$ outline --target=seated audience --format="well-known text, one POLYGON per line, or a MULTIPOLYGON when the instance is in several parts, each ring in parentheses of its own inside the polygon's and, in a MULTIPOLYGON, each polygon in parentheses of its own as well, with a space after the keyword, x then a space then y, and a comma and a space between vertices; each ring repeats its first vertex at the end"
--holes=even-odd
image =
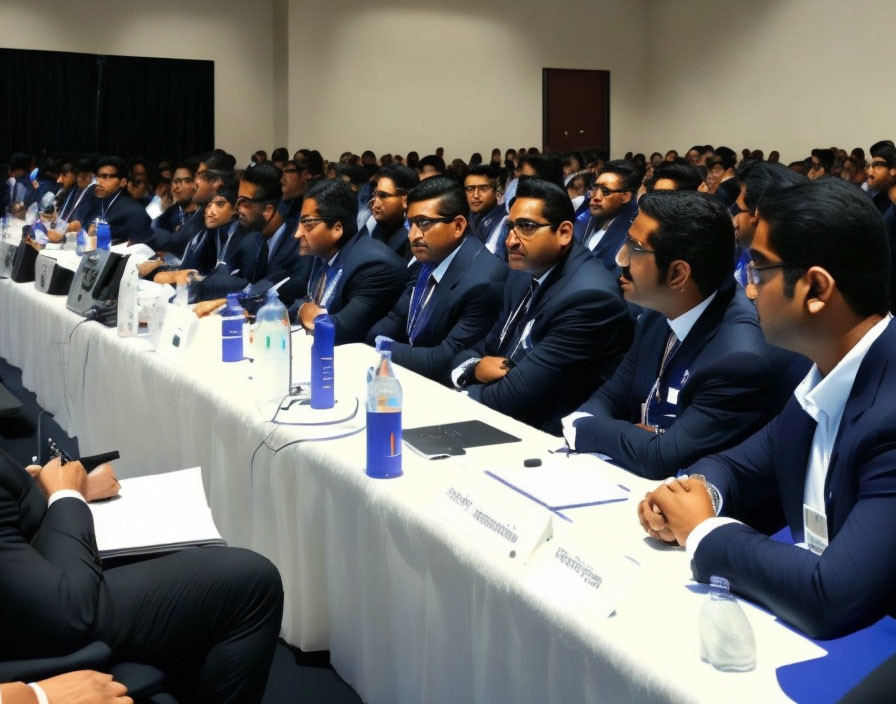
MULTIPOLYGON (((316 257, 309 277, 303 270, 278 289, 281 300, 289 307, 291 318, 300 323, 308 332, 313 331, 315 317, 326 310, 334 322, 336 344, 364 341, 371 327, 389 311, 402 292, 407 272, 405 261, 383 243, 356 231, 357 198, 350 188, 340 180, 318 182, 305 194, 297 234, 301 254, 316 257)), ((407 168, 393 165, 386 169, 407 168)))
POLYGON ((717 185, 713 193, 727 209, 737 200, 738 188, 735 176, 735 169, 737 161, 736 153, 728 147, 721 146, 714 150, 714 176, 717 180, 717 185))
POLYGON ((495 325, 483 339, 458 355, 452 363, 452 380, 457 388, 465 389, 471 397, 509 416, 556 434, 560 432, 560 418, 578 407, 590 393, 612 374, 631 342, 632 323, 613 277, 573 236, 573 208, 563 187, 535 178, 521 179, 518 192, 510 212, 511 225, 506 244, 511 272, 505 287, 503 308, 495 325))
MULTIPOLYGON (((283 592, 278 571, 266 558, 238 548, 198 548, 105 570, 96 550, 93 520, 84 498, 87 476, 79 461, 63 464, 58 459, 26 471, 4 452, 0 452, 0 537, 5 560, 0 575, 0 617, 4 630, 0 660, 28 659, 66 655, 98 639, 110 646, 114 659, 144 662, 165 671, 181 701, 226 702, 259 702, 263 694, 281 623, 283 592)), ((91 692, 110 691, 108 678, 104 687, 83 682, 84 690, 63 689, 76 684, 76 678, 64 675, 68 682, 45 680, 50 702, 93 701, 77 698, 91 692)), ((23 693, 20 685, 1 685, 3 701, 37 701, 32 699, 13 699, 23 693)), ((119 685, 110 689, 118 695, 125 694, 119 685)))
POLYGON ((634 342, 614 374, 584 405, 563 420, 564 434, 571 450, 604 453, 634 474, 654 478, 666 477, 711 452, 731 447, 762 427, 780 409, 796 382, 782 392, 775 370, 769 365, 770 349, 759 328, 755 308, 732 278, 734 241, 731 217, 718 201, 707 194, 681 191, 647 193, 639 203, 640 210, 617 257, 622 270, 621 285, 625 299, 646 309, 637 322, 634 342))
POLYGON ((832 638, 861 628, 892 612, 896 603, 896 560, 881 558, 896 550, 896 478, 893 473, 896 433, 891 392, 896 393, 896 372, 892 363, 896 326, 887 312, 888 250, 882 218, 865 195, 840 179, 821 179, 766 196, 759 203, 760 217, 753 242, 750 293, 755 298, 763 330, 770 341, 808 357, 815 363, 778 418, 737 447, 701 460, 687 469, 691 477, 668 481, 649 494, 639 507, 640 521, 650 535, 686 546, 695 580, 706 582, 715 575, 727 578, 734 592, 762 605, 813 638, 832 638), (769 498, 779 500, 795 546, 774 540, 737 520, 746 510, 769 498))
POLYGON ((500 310, 508 271, 505 264, 491 255, 477 238, 468 234, 465 216, 467 201, 463 189, 453 180, 443 177, 433 177, 422 182, 409 192, 407 199, 412 253, 420 265, 416 280, 409 285, 387 316, 374 325, 367 337, 368 343, 373 344, 378 335, 393 339, 392 356, 395 362, 422 375, 444 383, 449 383, 450 363, 457 353, 484 338, 494 324, 500 310))

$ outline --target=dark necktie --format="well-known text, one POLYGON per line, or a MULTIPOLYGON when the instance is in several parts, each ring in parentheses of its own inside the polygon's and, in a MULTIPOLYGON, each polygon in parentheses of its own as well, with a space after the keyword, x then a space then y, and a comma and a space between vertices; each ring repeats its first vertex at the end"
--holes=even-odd
POLYGON ((432 275, 437 265, 431 262, 423 262, 411 297, 406 330, 410 341, 413 345, 413 339, 419 332, 418 328, 425 318, 423 314, 436 283, 432 275))

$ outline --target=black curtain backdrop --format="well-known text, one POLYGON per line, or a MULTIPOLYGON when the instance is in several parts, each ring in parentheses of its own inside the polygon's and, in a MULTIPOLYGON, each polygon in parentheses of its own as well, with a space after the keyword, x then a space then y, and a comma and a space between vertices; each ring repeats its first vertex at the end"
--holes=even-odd
POLYGON ((212 149, 214 145, 214 61, 113 56, 49 51, 0 49, 0 161, 6 161, 11 153, 21 151, 38 157, 66 152, 116 154, 126 158, 139 155, 152 160, 168 157, 179 159, 212 149))

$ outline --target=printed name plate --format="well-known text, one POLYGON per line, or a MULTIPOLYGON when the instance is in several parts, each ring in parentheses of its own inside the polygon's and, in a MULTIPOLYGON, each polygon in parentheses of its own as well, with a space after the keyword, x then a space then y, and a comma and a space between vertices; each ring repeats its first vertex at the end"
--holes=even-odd
POLYGON ((552 535, 552 515, 546 509, 479 472, 458 473, 436 498, 434 505, 434 511, 454 527, 475 540, 484 548, 496 554, 516 559, 525 560, 552 535))
POLYGON ((554 539, 534 555, 528 566, 531 570, 528 585, 551 602, 563 604, 576 611, 586 611, 596 618, 601 619, 608 617, 629 590, 638 573, 639 567, 638 563, 620 554, 615 554, 605 548, 594 545, 594 536, 579 536, 565 535, 554 539))

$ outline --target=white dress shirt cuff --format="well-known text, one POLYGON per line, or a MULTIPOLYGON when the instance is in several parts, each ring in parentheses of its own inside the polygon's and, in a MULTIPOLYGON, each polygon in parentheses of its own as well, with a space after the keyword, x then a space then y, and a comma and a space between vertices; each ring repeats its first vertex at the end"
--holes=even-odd
POLYGON ((562 432, 565 439, 570 450, 576 450, 576 429, 573 424, 579 419, 586 417, 593 417, 593 414, 578 411, 570 414, 561 419, 562 427, 562 432))
POLYGON ((451 379, 455 389, 459 390, 465 387, 459 383, 462 376, 471 368, 478 364, 481 358, 472 358, 465 361, 457 367, 451 372, 451 379))
POLYGON ((48 498, 48 508, 56 501, 63 498, 77 498, 87 504, 86 500, 80 492, 70 489, 63 489, 55 492, 48 498))
POLYGON ((700 543, 704 537, 717 528, 727 524, 741 522, 732 518, 724 517, 713 517, 704 520, 693 529, 687 539, 686 544, 686 551, 690 560, 694 558, 695 554, 700 543))
MULTIPOLYGON (((37 698, 39 704, 50 704, 47 696, 41 687, 35 682, 31 682, 28 686, 34 691, 37 698)), ((1 700, 0 704, 2 704, 1 700)))

